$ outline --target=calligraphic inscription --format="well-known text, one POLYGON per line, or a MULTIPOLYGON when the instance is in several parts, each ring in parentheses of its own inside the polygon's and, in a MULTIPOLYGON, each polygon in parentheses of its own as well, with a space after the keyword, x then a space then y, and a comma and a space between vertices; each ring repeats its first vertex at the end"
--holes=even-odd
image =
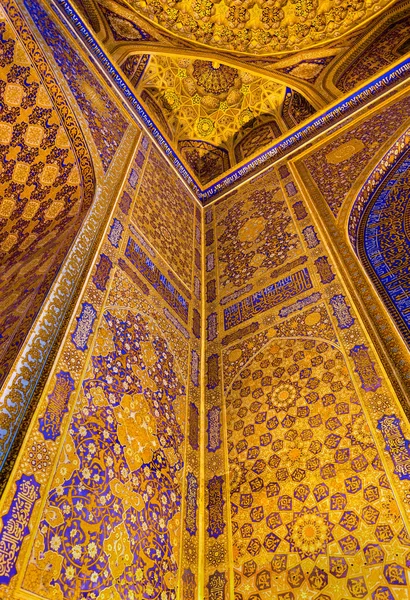
POLYGON ((210 537, 217 538, 224 533, 225 525, 223 518, 223 508, 224 504, 223 493, 223 477, 215 475, 208 483, 208 488, 209 500, 208 504, 209 524, 207 530, 210 537))
POLYGON ((216 571, 216 572, 210 575, 208 581, 207 587, 209 591, 209 600, 225 600, 225 588, 227 579, 224 572, 220 572, 216 571))
POLYGON ((166 317, 175 327, 187 340, 189 340, 190 336, 189 332, 187 330, 170 311, 166 308, 163 309, 163 310, 166 317))
POLYGON ((175 285, 177 290, 179 290, 180 285, 183 289, 184 296, 189 300, 191 300, 192 296, 187 287, 173 274, 172 270, 168 269, 167 272, 169 278, 175 285))
POLYGON ((183 600, 195 600, 196 596, 196 587, 195 576, 190 569, 185 569, 185 570, 182 576, 183 586, 183 597, 182 595, 183 600))
POLYGON ((327 284, 333 281, 335 277, 333 272, 326 256, 322 256, 317 259, 314 262, 322 284, 327 284))
POLYGON ((350 354, 355 364, 355 370, 361 379, 362 387, 365 391, 375 392, 381 385, 381 380, 375 370, 374 364, 371 359, 368 352, 368 348, 364 344, 360 345, 357 345, 350 350, 350 354))
MULTIPOLYGON (((140 279, 135 271, 121 258, 118 261, 119 266, 128 276, 140 289, 145 295, 149 296, 149 289, 147 285, 140 279)), ((188 336, 189 339, 189 333, 188 336)))
POLYGON ((314 292, 314 293, 286 307, 283 307, 279 312, 279 317, 286 317, 293 313, 303 309, 304 308, 309 305, 315 303, 319 301, 321 297, 321 292, 314 292))
POLYGON ((224 297, 220 300, 220 304, 223 305, 228 304, 228 303, 249 292, 253 289, 253 285, 251 284, 247 284, 247 285, 240 289, 224 297))
POLYGON ((82 309, 79 317, 76 317, 77 323, 75 330, 71 336, 72 342, 78 350, 85 351, 87 348, 87 342, 93 330, 93 325, 98 313, 92 304, 86 302, 82 304, 82 309))
POLYGON ((350 313, 350 307, 346 303, 345 298, 342 294, 338 294, 333 297, 329 301, 333 309, 333 313, 338 322, 339 328, 343 329, 350 328, 354 323, 354 319, 350 313))
POLYGON ((308 248, 313 248, 317 246, 320 242, 318 238, 315 230, 313 226, 306 226, 302 231, 302 233, 305 239, 308 248))
POLYGON ((195 403, 191 402, 189 405, 189 440, 191 447, 195 450, 199 450, 199 409, 195 403))
POLYGON ((188 321, 188 302, 174 287, 165 277, 144 252, 140 246, 130 237, 127 244, 125 255, 138 270, 158 292, 165 301, 169 304, 186 324, 188 321))
POLYGON ((196 534, 197 530, 197 505, 198 483, 197 479, 193 473, 188 473, 187 476, 186 509, 186 513, 185 520, 186 529, 191 536, 196 534))
POLYGON ((112 267, 112 262, 108 256, 104 254, 100 254, 100 260, 96 267, 96 271, 92 279, 95 286, 101 291, 105 291, 110 275, 112 267))
POLYGON ((2 517, 3 527, 0 536, 0 584, 6 585, 10 583, 11 578, 17 573, 16 564, 23 540, 23 538, 29 534, 29 530, 28 526, 35 503, 40 497, 40 484, 36 481, 34 476, 23 475, 16 483, 16 490, 8 513, 2 517))
POLYGON ((222 339, 221 345, 226 346, 232 343, 237 340, 240 340, 246 336, 250 334, 254 333, 258 330, 260 326, 258 322, 254 322, 244 327, 239 329, 231 334, 229 334, 222 339))
POLYGON ((105 172, 107 171, 115 154, 119 147, 124 134, 128 126, 128 122, 111 99, 106 90, 90 68, 81 60, 80 55, 75 48, 68 43, 68 38, 62 34, 53 21, 47 14, 41 5, 35 0, 26 0, 25 4, 40 33, 49 47, 58 66, 76 100, 77 105, 86 121, 97 148, 105 172))
POLYGON ((217 338, 218 332, 218 326, 217 313, 215 312, 210 314, 207 318, 207 339, 208 341, 212 341, 217 338))
POLYGON ((68 405, 70 397, 75 387, 73 379, 68 372, 60 371, 56 376, 56 382, 53 391, 48 397, 48 404, 44 416, 39 419, 39 429, 45 439, 55 441, 61 432, 60 429, 63 417, 68 410, 68 405))
MULTIPOLYGON (((143 248, 154 258, 156 257, 156 253, 153 249, 139 233, 134 226, 130 223, 129 228, 134 237, 135 237, 143 248)), ((167 272, 170 273, 170 271, 167 272)))
POLYGON ((192 350, 191 357, 191 380, 194 386, 198 388, 199 382, 199 357, 198 353, 194 350, 192 350))
POLYGON ((258 314, 264 312, 277 305, 312 288, 312 283, 307 267, 289 276, 277 281, 258 292, 229 307, 224 310, 224 328, 227 330, 240 324, 248 320, 258 314))
POLYGON ((389 453, 395 466, 394 473, 398 475, 399 479, 410 479, 410 441, 405 438, 400 425, 400 419, 394 415, 384 415, 378 422, 377 430, 378 428, 380 430, 386 443, 386 449, 389 453))
POLYGON ((215 389, 219 383, 219 357, 216 353, 212 355, 207 358, 207 385, 208 389, 215 389))
POLYGON ((218 407, 212 407, 208 412, 208 424, 207 428, 208 438, 208 449, 210 452, 214 452, 220 448, 221 444, 221 409, 218 407))
POLYGON ((118 219, 114 218, 110 229, 110 233, 108 235, 108 239, 110 242, 114 247, 118 248, 120 240, 121 240, 123 229, 124 229, 122 224, 121 223, 118 219))
POLYGON ((359 245, 363 244, 365 253, 379 284, 382 288, 382 297, 396 308, 407 329, 410 327, 410 280, 408 263, 409 251, 409 244, 408 223, 410 206, 409 201, 409 193, 410 158, 409 155, 387 179, 377 194, 365 220, 365 225, 363 236, 359 233, 359 245))
POLYGON ((406 133, 398 139, 385 156, 383 162, 387 159, 387 161, 390 167, 385 174, 384 169, 379 166, 375 171, 372 177, 368 179, 355 201, 350 213, 348 227, 349 238, 354 249, 357 251, 358 237, 358 229, 362 219, 364 211, 375 198, 376 195, 382 201, 377 209, 383 208, 382 212, 380 216, 384 217, 385 208, 390 209, 389 204, 392 204, 395 209, 399 214, 403 215, 403 207, 398 204, 395 195, 395 186, 402 187, 403 183, 402 178, 410 167, 410 157, 407 151, 402 160, 397 161, 397 149, 404 140, 406 133), (380 180, 381 175, 387 175, 383 179, 382 185, 374 188, 372 184, 380 180), (392 169, 389 159, 394 154, 395 158, 392 169), (370 192, 368 188, 370 185, 370 192))

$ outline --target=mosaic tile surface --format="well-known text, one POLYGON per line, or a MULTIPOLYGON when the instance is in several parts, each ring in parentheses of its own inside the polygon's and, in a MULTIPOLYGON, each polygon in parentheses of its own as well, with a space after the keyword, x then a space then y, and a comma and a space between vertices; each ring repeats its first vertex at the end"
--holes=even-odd
POLYGON ((63 75, 67 81, 92 134, 105 170, 109 167, 113 157, 119 146, 122 137, 128 125, 126 120, 111 99, 97 77, 82 60, 55 24, 36 0, 27 0, 25 4, 44 39, 51 49, 55 60, 63 75))
MULTIPOLYGON (((283 597, 304 597, 322 591, 333 599, 366 596, 378 590, 381 584, 406 586, 407 533, 375 445, 340 351, 327 343, 305 339, 276 340, 268 344, 234 381, 227 400, 228 435, 235 576, 237 598, 250 598, 250 594, 272 589, 283 597)), ((400 588, 401 597, 407 597, 406 588, 400 588)))
MULTIPOLYGON (((103 144, 97 126, 101 98, 110 99, 106 89, 88 81, 96 92, 85 101, 67 70, 68 57, 83 78, 83 56, 51 27, 53 48, 68 52, 57 60, 89 124, 105 168, 113 161, 118 164, 117 202, 111 214, 101 218, 104 232, 36 410, 0 505, 0 598, 59 600, 278 600, 406 600, 409 596, 410 537, 406 526, 410 512, 410 428, 388 375, 388 364, 372 332, 363 327, 366 316, 343 269, 335 230, 345 234, 349 209, 342 203, 369 160, 405 121, 408 100, 394 102, 381 113, 353 126, 310 154, 309 170, 323 197, 310 197, 297 162, 276 166, 205 209, 200 208, 146 136, 129 138, 128 158, 120 164, 114 148, 127 133, 120 130, 103 144)), ((406 203, 407 169, 377 204, 380 250, 389 250, 388 233, 405 242, 400 216, 406 203)), ((32 113, 27 113, 28 128, 10 132, 7 119, 0 123, 0 135, 14 135, 26 153, 33 139, 32 113)), ((10 28, 0 29, 0 61, 16 54, 10 28)), ((144 31, 116 20, 117 41, 143 38, 144 31)), ((9 71, 5 63, 4 104, 11 115, 9 71)), ((34 70, 21 87, 29 89, 20 106, 31 98, 34 70)), ((295 101, 294 114, 302 119, 308 107, 295 101)), ((64 157, 69 165, 76 159, 74 150, 66 145, 64 157)), ((57 109, 46 125, 63 125, 57 109)), ((38 23, 41 12, 34 0, 28 0, 38 23)), ((112 126, 120 113, 110 112, 106 117, 112 126)), ((383 328, 387 312, 379 310, 383 328)), ((110 168, 103 185, 109 186, 110 168)), ((47 154, 45 164, 54 164, 47 154)))
POLYGON ((267 275, 269 269, 273 269, 284 263, 299 246, 299 241, 296 235, 290 214, 284 200, 276 175, 271 171, 268 176, 253 182, 242 191, 234 193, 221 203, 218 213, 216 233, 218 242, 218 251, 220 275, 220 283, 224 295, 228 294, 234 289, 254 281, 254 278, 261 278, 267 275))

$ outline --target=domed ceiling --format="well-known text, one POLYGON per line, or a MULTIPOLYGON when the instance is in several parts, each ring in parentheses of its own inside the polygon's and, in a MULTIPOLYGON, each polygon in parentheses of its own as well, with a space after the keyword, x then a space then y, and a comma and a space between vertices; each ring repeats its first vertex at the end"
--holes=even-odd
MULTIPOLYGON (((279 138, 342 95, 342 87, 336 87, 344 72, 349 72, 350 89, 386 65, 383 57, 375 61, 357 59, 359 66, 350 69, 358 50, 367 45, 386 48, 394 32, 399 45, 407 40, 405 32, 399 35, 394 21, 408 15, 407 0, 394 3, 386 0, 200 0, 75 0, 109 54, 120 67, 150 117, 197 182, 202 187, 244 162, 252 159, 274 144, 279 138), (379 42, 387 37, 384 46, 379 42)), ((391 50, 390 62, 405 51, 391 50)))
POLYGON ((144 89, 154 97, 165 114, 174 139, 204 139, 216 145, 231 145, 234 134, 261 115, 275 115, 280 109, 286 90, 284 85, 271 80, 262 81, 262 78, 217 62, 181 58, 177 59, 164 56, 152 56, 148 67, 136 91, 144 89))
POLYGON ((265 80, 250 73, 223 64, 209 61, 153 56, 137 90, 144 89, 153 95, 166 115, 174 139, 192 138, 197 139, 205 139, 213 144, 229 146, 235 133, 261 115, 273 115, 279 111, 285 94, 285 86, 274 81, 265 80))
MULTIPOLYGON (((137 93, 149 112, 162 127, 163 131, 186 164, 199 179, 203 185, 268 144, 296 123, 305 118, 315 110, 303 97, 302 103, 306 110, 303 114, 295 114, 296 96, 286 85, 273 79, 263 78, 251 72, 236 68, 216 61, 153 55, 136 85, 137 93), (296 122, 286 123, 291 113, 296 122), (294 98, 291 106, 287 98, 294 98)), ((140 64, 145 59, 141 55, 140 64)))
POLYGON ((340 1, 318 0, 169 0, 130 0, 129 4, 133 9, 174 34, 214 48, 254 54, 281 53, 304 49, 336 39, 350 32, 356 27, 361 25, 391 3, 387 0, 344 0, 340 1))

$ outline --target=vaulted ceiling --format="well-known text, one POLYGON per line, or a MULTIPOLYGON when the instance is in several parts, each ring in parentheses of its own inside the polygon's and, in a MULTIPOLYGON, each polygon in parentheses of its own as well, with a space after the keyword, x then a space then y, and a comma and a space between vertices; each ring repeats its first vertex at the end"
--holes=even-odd
POLYGON ((391 2, 387 0, 341 0, 337 2, 317 0, 131 0, 76 0, 77 5, 113 59, 121 68, 147 112, 185 165, 202 187, 247 159, 255 156, 291 129, 407 52, 410 35, 410 0, 391 2))
POLYGON ((227 51, 267 55, 305 50, 315 46, 328 44, 350 33, 379 14, 385 7, 392 4, 391 0, 344 0, 337 2, 329 2, 325 0, 240 0, 140 0, 130 0, 128 5, 135 15, 147 18, 151 22, 177 37, 214 49, 218 48, 227 51))

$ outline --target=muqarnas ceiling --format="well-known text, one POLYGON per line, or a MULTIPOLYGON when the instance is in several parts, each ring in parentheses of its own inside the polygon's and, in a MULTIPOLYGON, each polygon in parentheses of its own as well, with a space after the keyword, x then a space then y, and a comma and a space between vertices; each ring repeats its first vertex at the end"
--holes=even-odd
POLYGON ((314 110, 304 97, 288 88, 282 83, 218 62, 152 55, 147 66, 142 70, 143 57, 134 57, 136 72, 141 73, 138 84, 132 74, 132 80, 137 86, 137 93, 158 126, 170 140, 174 148, 203 185, 271 143, 289 128, 308 117, 314 110))
POLYGON ((389 0, 360 0, 329 2, 321 0, 226 0, 130 0, 129 4, 134 10, 177 36, 212 47, 232 51, 263 54, 280 53, 304 49, 336 39, 350 32, 381 11, 385 7, 390 4, 389 0))

